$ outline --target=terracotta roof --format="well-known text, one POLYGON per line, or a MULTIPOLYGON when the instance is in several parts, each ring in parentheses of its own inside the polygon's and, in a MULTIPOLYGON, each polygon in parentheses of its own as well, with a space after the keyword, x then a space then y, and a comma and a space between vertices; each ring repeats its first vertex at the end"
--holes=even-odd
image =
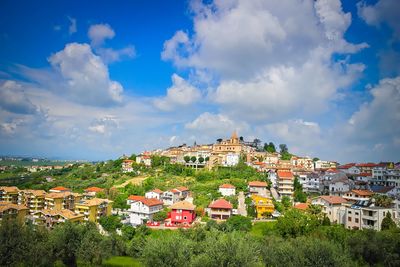
POLYGON ((99 192, 102 192, 104 189, 97 187, 90 187, 86 189, 85 188, 85 192, 97 192, 95 193, 99 192))
POLYGON ((67 197, 68 196, 72 194, 71 192, 54 192, 50 193, 47 193, 45 196, 45 198, 50 198, 54 199, 67 197))
POLYGON ((113 202, 107 199, 94 198, 92 199, 86 200, 82 200, 77 203, 76 204, 76 205, 93 206, 97 206, 105 202, 107 203, 111 203, 113 202))
POLYGON ((222 198, 217 200, 216 200, 211 203, 208 207, 211 208, 219 209, 217 208, 224 209, 232 209, 233 207, 231 203, 226 200, 222 198))
POLYGON ((163 205, 163 202, 155 198, 146 198, 142 196, 138 196, 132 195, 127 198, 130 200, 141 202, 145 205, 150 207, 151 206, 163 205))
POLYGON ((373 175, 369 173, 359 173, 361 174, 357 174, 356 176, 367 177, 369 177, 373 175))
POLYGON ((4 186, 0 186, 0 190, 2 190, 8 193, 15 193, 19 192, 19 189, 15 186, 9 186, 11 187, 4 186))
POLYGON ((190 190, 186 187, 182 186, 178 187, 176 189, 182 192, 183 191, 188 191, 190 190))
POLYGON ((267 183, 266 182, 256 181, 252 181, 248 183, 249 186, 256 187, 267 187, 267 183))
POLYGON ((374 163, 360 163, 355 165, 357 167, 375 167, 378 165, 374 163))
POLYGON ((25 190, 21 190, 26 194, 32 194, 36 196, 44 196, 46 193, 46 191, 42 190, 35 190, 31 189, 27 189, 25 190))
POLYGON ((78 214, 70 210, 66 209, 58 210, 54 210, 44 209, 35 213, 41 213, 45 215, 52 216, 56 216, 58 215, 66 219, 72 219, 82 217, 83 219, 84 215, 78 214))
POLYGON ((179 193, 182 192, 176 189, 171 189, 173 190, 169 190, 173 193, 179 193))
POLYGON ((372 196, 373 194, 373 192, 368 190, 352 190, 350 191, 360 196, 372 196))
POLYGON ((4 212, 5 210, 12 209, 21 210, 25 210, 29 209, 24 205, 21 205, 15 204, 8 202, 0 202, 0 212, 4 212))
POLYGON ((286 178, 293 179, 294 177, 292 172, 290 171, 286 171, 278 170, 277 173, 278 177, 281 178, 286 178))
POLYGON ((235 186, 234 186, 230 184, 223 184, 218 187, 220 188, 235 189, 235 186))
POLYGON ((70 191, 70 189, 62 186, 58 186, 56 187, 52 188, 48 191, 52 190, 57 191, 70 191))
POLYGON ((187 201, 179 201, 181 202, 176 202, 176 203, 170 206, 170 208, 174 210, 178 209, 183 210, 195 210, 195 208, 196 206, 191 203, 187 201))
POLYGON ((320 196, 319 198, 323 199, 329 203, 332 204, 339 204, 347 202, 345 199, 339 196, 320 196))
POLYGON ((126 159, 122 161, 125 163, 131 163, 135 162, 132 160, 126 159))
POLYGON ((157 188, 154 189, 150 192, 159 193, 157 194, 162 194, 163 192, 163 191, 157 188))
POLYGON ((335 173, 340 172, 336 169, 330 168, 325 171, 327 172, 331 172, 335 173))
POLYGON ((309 205, 308 203, 299 203, 294 206, 295 209, 304 210, 308 209, 309 205))

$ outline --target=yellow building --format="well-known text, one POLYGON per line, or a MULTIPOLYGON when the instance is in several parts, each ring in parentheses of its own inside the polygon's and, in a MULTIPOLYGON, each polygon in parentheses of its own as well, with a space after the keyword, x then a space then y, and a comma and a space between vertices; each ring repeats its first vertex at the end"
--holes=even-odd
POLYGON ((75 206, 75 213, 84 215, 84 220, 87 221, 97 222, 99 218, 103 216, 107 216, 111 215, 112 205, 112 201, 111 201, 107 199, 94 198, 92 199, 88 199, 82 200, 76 203, 75 206))
POLYGON ((0 189, 0 201, 13 203, 14 204, 18 204, 18 200, 19 190, 17 187, 13 186, 9 187, 5 186, 1 186, 0 189))
POLYGON ((251 197, 253 201, 255 209, 256 209, 257 217, 257 218, 261 218, 265 217, 265 213, 270 213, 271 215, 274 211, 274 206, 271 198, 263 196, 257 195, 252 195, 251 197))
POLYGON ((73 210, 75 209, 75 204, 80 201, 81 197, 82 198, 81 194, 69 192, 61 192, 57 193, 49 193, 45 195, 45 204, 44 209, 55 210, 60 210, 64 209, 73 210))
POLYGON ((37 211, 33 216, 34 220, 34 224, 39 225, 45 226, 47 228, 52 228, 56 225, 62 223, 66 221, 77 222, 83 222, 84 220, 84 215, 80 214, 77 214, 70 210, 66 209, 60 210, 56 210, 44 209, 40 211, 37 211))
POLYGON ((24 222, 25 218, 25 217, 28 213, 28 208, 24 205, 20 205, 8 202, 0 202, 0 220, 10 218, 16 219, 21 222, 24 222))
POLYGON ((213 145, 213 149, 212 152, 215 153, 241 153, 243 149, 243 145, 241 144, 235 130, 232 135, 230 139, 223 140, 213 145))
POLYGON ((46 192, 43 190, 22 190, 19 192, 18 203, 19 204, 25 205, 29 209, 29 213, 32 214, 43 209, 44 209, 45 203, 45 196, 46 192))

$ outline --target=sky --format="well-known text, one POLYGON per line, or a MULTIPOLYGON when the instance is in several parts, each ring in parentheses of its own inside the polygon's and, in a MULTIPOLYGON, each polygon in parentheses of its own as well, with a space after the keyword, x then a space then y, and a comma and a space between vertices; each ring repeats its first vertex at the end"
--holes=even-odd
POLYGON ((3 0, 0 4, 0 154, 70 159, 104 160, 149 150, 184 144, 214 143, 217 138, 228 138, 235 129, 246 140, 260 139, 264 142, 285 143, 293 154, 341 162, 400 161, 400 21, 400 0, 359 1, 310 0, 156 1, 37 1, 3 0))

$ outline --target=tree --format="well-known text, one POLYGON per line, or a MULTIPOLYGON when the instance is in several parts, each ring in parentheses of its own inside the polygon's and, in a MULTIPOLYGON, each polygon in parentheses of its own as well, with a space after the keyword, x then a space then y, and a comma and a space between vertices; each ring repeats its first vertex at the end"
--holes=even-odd
POLYGON ((397 227, 395 222, 393 220, 391 216, 391 213, 389 212, 387 212, 385 218, 383 218, 381 225, 381 230, 386 230, 393 229, 397 227))
POLYGON ((166 212, 168 211, 162 210, 158 212, 153 215, 153 220, 157 222, 161 222, 166 220, 168 217, 168 213, 166 212))
POLYGON ((246 217, 239 215, 237 216, 231 216, 226 222, 227 226, 230 231, 236 230, 237 231, 250 231, 252 226, 251 218, 246 217))
POLYGON ((136 154, 132 154, 129 158, 131 160, 137 161, 136 160, 136 156, 137 158, 136 154))
POLYGON ((203 163, 205 159, 204 158, 200 156, 198 160, 200 164, 201 163, 202 164, 203 163))
POLYGON ((221 138, 219 138, 216 140, 218 144, 219 143, 220 143, 224 140, 221 138))
POLYGON ((307 200, 307 195, 303 192, 303 188, 299 181, 297 176, 295 176, 294 183, 294 201, 299 202, 305 203, 307 200))
POLYGON ((243 136, 240 136, 239 139, 242 143, 244 140, 243 136))
POLYGON ((296 209, 290 209, 285 212, 284 216, 279 217, 276 226, 279 233, 284 237, 295 237, 299 236, 304 235, 316 229, 319 224, 319 222, 316 217, 300 211, 296 209))
POLYGON ((264 146, 264 150, 267 152, 272 153, 276 152, 276 148, 274 144, 271 142, 267 143, 265 143, 264 146))
POLYGON ((393 199, 386 195, 382 195, 377 194, 373 195, 373 200, 375 201, 375 205, 381 207, 388 208, 392 207, 393 203, 393 199))
POLYGON ((107 240, 103 238, 103 236, 98 232, 96 228, 92 228, 84 234, 81 243, 80 241, 80 246, 77 252, 79 259, 90 264, 90 266, 96 265, 97 266, 101 265, 102 261, 106 258, 112 254, 109 248, 107 240))
POLYGON ((253 143, 254 147, 259 148, 260 144, 261 144, 261 140, 257 138, 256 137, 253 141, 253 143))
POLYGON ((281 200, 281 202, 284 207, 285 208, 287 209, 292 206, 292 202, 290 198, 287 196, 283 196, 281 200))
POLYGON ((190 156, 184 156, 184 160, 187 164, 190 160, 190 156))
POLYGON ((283 154, 288 152, 288 148, 286 144, 281 144, 279 145, 280 151, 280 153, 283 154))
POLYGON ((314 157, 313 159, 313 163, 314 162, 321 160, 317 157, 314 157))
POLYGON ((127 225, 123 225, 121 229, 122 235, 122 237, 126 240, 132 240, 132 239, 135 235, 135 228, 133 226, 127 225))
POLYGON ((197 159, 195 156, 193 156, 189 159, 194 163, 195 163, 197 159))
POLYGON ((209 157, 207 156, 205 159, 206 163, 207 162, 209 161, 209 157))
POLYGON ((108 216, 104 216, 100 217, 99 222, 102 227, 108 232, 115 232, 117 228, 118 229, 122 227, 122 225, 120 217, 116 215, 112 215, 108 216))

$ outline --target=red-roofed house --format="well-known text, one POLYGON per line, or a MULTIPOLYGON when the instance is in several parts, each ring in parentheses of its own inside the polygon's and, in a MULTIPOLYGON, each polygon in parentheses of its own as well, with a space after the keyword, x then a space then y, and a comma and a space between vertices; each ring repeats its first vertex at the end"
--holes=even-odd
POLYGON ((372 196, 374 194, 372 191, 368 190, 351 190, 343 195, 343 198, 349 201, 354 201, 354 202, 362 200, 369 200, 372 196))
POLYGON ((252 195, 256 194, 257 195, 266 196, 268 195, 267 188, 267 184, 266 182, 258 181, 252 181, 248 183, 248 189, 250 194, 252 195))
POLYGON ((126 159, 124 160, 123 160, 121 165, 122 171, 122 172, 126 173, 127 172, 133 172, 133 165, 134 161, 132 160, 126 159))
POLYGON ((296 203, 298 204, 294 205, 294 208, 300 210, 304 211, 308 209, 309 205, 308 203, 296 203))
POLYGON ((293 173, 289 170, 279 170, 277 171, 278 191, 281 197, 285 196, 292 197, 294 191, 294 187, 293 182, 294 184, 294 178, 293 173))
POLYGON ((104 192, 104 189, 97 187, 90 187, 84 190, 84 194, 85 198, 92 198, 97 196, 95 195, 101 192, 104 192))
POLYGON ((143 164, 148 167, 150 167, 152 163, 151 158, 151 156, 145 153, 143 154, 145 155, 140 155, 136 157, 136 163, 139 164, 143 164))
POLYGON ((161 200, 162 199, 163 191, 157 188, 155 189, 154 189, 150 191, 145 193, 145 197, 148 198, 155 198, 159 200, 161 200))
POLYGON ((139 196, 132 195, 128 197, 127 204, 131 206, 128 210, 131 225, 140 225, 148 221, 152 221, 153 215, 163 209, 163 202, 157 199, 153 198, 147 198, 139 196))
POLYGON ((208 207, 209 218, 220 220, 225 220, 229 218, 232 214, 232 209, 233 207, 231 203, 226 200, 221 198, 212 202, 208 207))
POLYGON ((54 193, 66 192, 70 192, 72 191, 68 188, 62 186, 58 186, 58 187, 51 188, 49 191, 49 192, 54 193))
POLYGON ((360 171, 362 173, 368 173, 372 175, 372 170, 375 166, 376 167, 380 165, 373 163, 358 163, 360 164, 356 164, 356 166, 360 171))
POLYGON ((230 184, 223 184, 219 186, 219 192, 220 192, 222 196, 232 196, 236 194, 235 189, 236 189, 235 186, 234 186, 230 184))
POLYGON ((348 201, 342 197, 338 196, 320 196, 312 200, 312 204, 315 205, 320 205, 322 206, 322 210, 326 215, 332 223, 337 223, 344 224, 345 208, 342 204, 346 203, 348 201))

